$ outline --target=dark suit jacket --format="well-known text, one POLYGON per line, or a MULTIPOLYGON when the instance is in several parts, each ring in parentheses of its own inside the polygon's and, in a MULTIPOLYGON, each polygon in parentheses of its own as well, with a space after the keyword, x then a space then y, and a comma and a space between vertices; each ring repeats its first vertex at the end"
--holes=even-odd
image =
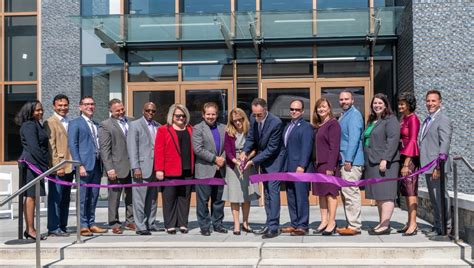
POLYGON ((264 168, 266 172, 270 173, 273 172, 280 172, 281 168, 281 163, 278 158, 283 141, 282 140, 282 135, 283 123, 279 118, 268 112, 268 115, 262 130, 262 134, 258 132, 258 124, 253 116, 250 121, 250 128, 246 140, 243 151, 248 154, 256 148, 257 154, 252 160, 255 165, 264 168))
MULTIPOLYGON (((68 141, 69 149, 72 155, 72 159, 78 161, 85 167, 86 171, 93 171, 95 167, 96 161, 96 145, 93 140, 93 136, 88 124, 84 118, 81 116, 71 121, 70 122, 68 128, 68 141)), ((93 121, 97 128, 98 128, 98 124, 94 121, 93 121)))
POLYGON ((50 156, 48 136, 46 132, 39 122, 35 121, 26 121, 21 125, 20 132, 21 141, 23 149, 20 159, 26 160, 39 168, 43 171, 45 171, 48 169, 50 156))
MULTIPOLYGON (((310 163, 314 139, 313 141, 313 127, 308 122, 301 118, 296 123, 288 137, 286 146, 283 144, 280 154, 282 165, 282 171, 291 172, 295 172, 297 167, 301 166, 306 170, 310 163)), ((290 124, 289 122, 282 133, 282 141, 284 141, 285 134, 290 124)))
POLYGON ((398 150, 400 138, 400 125, 397 119, 394 115, 390 115, 383 119, 378 120, 373 129, 370 135, 369 146, 365 147, 365 151, 368 155, 368 159, 371 164, 379 164, 382 160, 386 160, 388 162, 400 161, 400 155, 398 150))

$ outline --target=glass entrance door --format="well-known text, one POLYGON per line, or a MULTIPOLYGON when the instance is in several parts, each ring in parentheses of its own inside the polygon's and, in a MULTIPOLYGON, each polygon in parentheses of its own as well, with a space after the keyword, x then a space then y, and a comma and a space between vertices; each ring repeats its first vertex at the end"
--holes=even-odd
POLYGON ((175 84, 171 84, 167 85, 165 84, 155 85, 146 83, 142 83, 144 84, 138 85, 129 86, 128 93, 128 104, 127 106, 128 110, 128 114, 136 118, 141 117, 144 104, 148 102, 152 102, 156 104, 157 110, 154 119, 161 124, 166 124, 166 119, 169 107, 176 102, 179 98, 179 87, 175 84))
POLYGON ((202 121, 202 107, 207 102, 214 102, 219 106, 218 121, 223 124, 227 124, 227 117, 228 113, 232 108, 233 93, 232 88, 232 82, 220 83, 187 84, 183 84, 180 86, 181 96, 181 102, 186 104, 191 116, 190 121, 191 125, 194 125, 202 121))

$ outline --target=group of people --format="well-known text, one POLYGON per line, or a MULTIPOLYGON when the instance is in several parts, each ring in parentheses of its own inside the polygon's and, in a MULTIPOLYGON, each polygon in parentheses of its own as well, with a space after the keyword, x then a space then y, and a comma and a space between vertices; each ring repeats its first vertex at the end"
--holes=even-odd
MULTIPOLYGON (((426 107, 429 114, 422 124, 415 114, 416 100, 412 94, 403 94, 398 98, 399 122, 392 110, 388 98, 383 94, 375 94, 370 105, 370 115, 366 124, 355 105, 352 91, 341 91, 338 103, 344 112, 336 119, 329 99, 323 98, 316 101, 311 123, 304 119, 304 101, 293 99, 289 105, 290 122, 285 126, 281 119, 269 112, 265 99, 257 98, 251 102, 252 115, 250 119, 242 109, 234 108, 229 112, 226 126, 218 121, 219 106, 211 101, 202 106, 202 121, 194 126, 190 126, 190 113, 183 104, 173 104, 169 109, 164 126, 153 120, 157 109, 153 102, 144 103, 142 112, 143 116, 135 120, 126 116, 123 103, 116 98, 109 101, 110 117, 99 124, 93 120, 95 105, 94 99, 88 95, 80 99, 80 116, 72 120, 68 118, 69 100, 64 94, 57 95, 53 101, 54 114, 42 123, 43 107, 39 101, 30 102, 23 106, 16 119, 19 125, 23 150, 21 158, 35 165, 43 171, 66 159, 79 161, 80 182, 99 184, 103 173, 107 176, 109 185, 138 184, 160 181, 219 178, 225 181, 225 185, 195 184, 197 218, 201 234, 208 237, 212 232, 225 233, 229 232, 223 224, 225 201, 229 202, 234 222, 233 235, 240 235, 241 231, 258 234, 265 238, 274 238, 282 232, 301 237, 309 232, 309 192, 319 197, 321 220, 319 226, 314 226, 314 232, 324 235, 357 235, 361 233, 361 196, 359 187, 340 187, 327 183, 285 182, 291 225, 280 229, 280 180, 263 182, 266 219, 263 229, 252 230, 249 223, 250 203, 260 198, 259 186, 250 182, 249 175, 279 172, 320 173, 353 182, 366 178, 391 178, 409 175, 442 154, 448 155, 452 129, 451 121, 441 109, 441 92, 432 89, 426 93, 426 107), (339 229, 336 224, 337 197, 341 194, 347 225, 339 229)), ((158 187, 142 186, 129 188, 115 186, 108 189, 108 223, 113 233, 121 234, 124 228, 135 231, 139 235, 149 235, 154 231, 159 231, 156 221, 158 187), (121 223, 118 211, 122 193, 125 201, 125 222, 121 223)), ((399 232, 407 236, 417 234, 416 216, 418 177, 412 176, 401 181, 400 186, 395 180, 365 186, 366 198, 376 200, 379 214, 379 223, 368 231, 370 235, 386 235, 391 233, 390 222, 399 188, 408 203, 408 222, 399 232)), ((163 186, 161 190, 164 225, 167 234, 187 233, 192 186, 186 184, 181 186, 163 186)), ((49 182, 48 207, 48 235, 53 236, 68 236, 67 224, 71 187, 49 182)), ((95 211, 100 189, 84 187, 80 193, 80 233, 84 236, 108 232, 96 224, 95 211)), ((440 214, 440 169, 438 165, 425 173, 434 214, 433 235, 441 233, 440 214)), ((25 237, 35 239, 37 235, 33 225, 35 197, 33 188, 26 192, 25 211, 26 226, 25 237)), ((73 167, 67 163, 54 174, 61 180, 73 182, 73 167)), ((29 169, 25 169, 23 176, 29 182, 37 175, 29 169)), ((444 171, 449 172, 449 157, 444 171)), ((46 194, 43 183, 41 194, 46 194)))

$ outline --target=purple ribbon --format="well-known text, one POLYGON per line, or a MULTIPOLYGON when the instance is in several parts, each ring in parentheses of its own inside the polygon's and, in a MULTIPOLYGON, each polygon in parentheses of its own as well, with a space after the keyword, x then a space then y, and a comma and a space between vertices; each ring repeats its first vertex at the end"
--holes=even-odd
MULTIPOLYGON (((120 188, 141 187, 174 186, 197 185, 225 185, 225 180, 218 178, 209 178, 205 179, 178 180, 169 180, 153 182, 145 183, 121 184, 113 184, 109 185, 99 184, 81 183, 80 186, 82 187, 97 188, 120 188)), ((67 186, 76 186, 77 188, 78 183, 69 182, 47 176, 45 179, 60 185, 67 186)), ((19 163, 25 163, 32 171, 38 175, 43 173, 39 168, 25 160, 18 160, 19 163)))
POLYGON ((301 182, 324 183, 328 183, 333 184, 340 187, 357 187, 384 182, 395 181, 406 179, 410 179, 429 170, 435 165, 439 165, 440 161, 444 161, 447 159, 447 155, 441 153, 438 158, 432 161, 417 171, 409 175, 404 177, 394 178, 370 178, 358 181, 347 181, 339 177, 327 175, 319 173, 304 173, 284 172, 274 173, 260 174, 250 175, 250 182, 254 183, 270 181, 280 181, 301 182))

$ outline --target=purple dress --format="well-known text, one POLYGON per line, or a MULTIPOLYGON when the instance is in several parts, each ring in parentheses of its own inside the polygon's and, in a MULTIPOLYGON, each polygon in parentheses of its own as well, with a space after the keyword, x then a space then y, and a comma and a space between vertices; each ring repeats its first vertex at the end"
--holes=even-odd
MULTIPOLYGON (((315 135, 316 157, 315 168, 316 166, 316 172, 326 174, 327 169, 334 171, 335 176, 340 176, 339 166, 338 163, 340 159, 340 151, 341 129, 337 120, 333 118, 322 125, 317 131, 315 135)), ((339 193, 340 187, 327 183, 312 183, 312 191, 313 195, 322 196, 331 195, 336 197, 339 193)))

